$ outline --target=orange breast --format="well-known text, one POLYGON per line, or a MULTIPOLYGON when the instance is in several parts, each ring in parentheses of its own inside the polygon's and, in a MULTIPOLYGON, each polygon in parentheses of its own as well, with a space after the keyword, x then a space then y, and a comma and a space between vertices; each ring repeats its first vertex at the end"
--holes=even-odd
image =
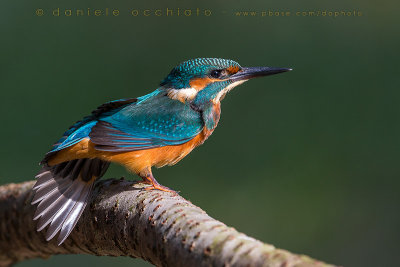
POLYGON ((84 139, 80 142, 70 147, 60 151, 51 158, 48 163, 50 166, 75 159, 84 158, 99 158, 104 160, 118 163, 126 167, 133 172, 138 173, 153 166, 160 167, 167 165, 171 165, 175 164, 183 158, 195 148, 204 142, 212 132, 206 129, 205 128, 202 132, 189 141, 181 145, 167 146, 145 150, 122 152, 114 152, 100 151, 95 149, 95 144, 92 143, 89 138, 84 139))

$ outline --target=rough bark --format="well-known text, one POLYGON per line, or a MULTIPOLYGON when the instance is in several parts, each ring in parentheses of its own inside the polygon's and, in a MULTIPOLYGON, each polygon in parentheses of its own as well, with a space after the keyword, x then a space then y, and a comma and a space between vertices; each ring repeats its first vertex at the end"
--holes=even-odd
POLYGON ((50 242, 45 241, 43 233, 35 230, 36 222, 32 221, 35 208, 31 205, 33 181, 17 184, 9 184, 0 187, 0 266, 7 266, 29 258, 46 258, 58 254, 88 254, 102 256, 125 256, 141 258, 158 266, 303 266, 332 266, 303 255, 297 255, 253 239, 210 217, 203 210, 176 194, 152 190, 141 190, 147 185, 120 180, 111 179, 98 182, 91 197, 90 202, 72 233, 60 247, 54 240, 50 242))

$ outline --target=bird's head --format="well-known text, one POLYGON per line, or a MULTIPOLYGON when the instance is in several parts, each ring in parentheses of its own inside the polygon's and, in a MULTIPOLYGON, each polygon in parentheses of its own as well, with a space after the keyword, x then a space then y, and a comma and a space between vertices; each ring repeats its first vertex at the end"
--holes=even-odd
POLYGON ((200 107, 204 104, 212 102, 219 103, 229 91, 238 85, 252 78, 265 76, 289 71, 292 69, 284 68, 262 67, 242 67, 236 62, 232 60, 215 58, 198 58, 186 61, 175 67, 162 82, 161 85, 166 91, 169 98, 178 100, 182 102, 189 102, 200 107))

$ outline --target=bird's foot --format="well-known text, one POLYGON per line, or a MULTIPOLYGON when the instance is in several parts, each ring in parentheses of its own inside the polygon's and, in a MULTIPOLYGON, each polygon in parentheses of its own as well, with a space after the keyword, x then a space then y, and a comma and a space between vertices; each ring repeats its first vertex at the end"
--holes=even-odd
POLYGON ((167 187, 163 186, 159 184, 150 184, 152 185, 143 189, 147 191, 149 190, 153 190, 155 189, 160 190, 166 192, 177 193, 177 192, 167 187))
POLYGON ((142 177, 143 181, 142 182, 146 184, 150 184, 150 186, 143 189, 147 190, 153 190, 155 189, 160 190, 165 192, 169 192, 177 194, 177 192, 173 190, 158 183, 155 178, 151 175, 150 176, 144 177, 142 177))

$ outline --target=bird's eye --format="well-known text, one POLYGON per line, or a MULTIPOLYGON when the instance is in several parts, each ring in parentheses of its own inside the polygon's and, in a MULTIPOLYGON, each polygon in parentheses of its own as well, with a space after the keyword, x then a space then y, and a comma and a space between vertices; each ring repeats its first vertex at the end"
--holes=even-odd
POLYGON ((211 77, 215 78, 219 78, 221 74, 222 70, 213 70, 210 74, 211 77))

